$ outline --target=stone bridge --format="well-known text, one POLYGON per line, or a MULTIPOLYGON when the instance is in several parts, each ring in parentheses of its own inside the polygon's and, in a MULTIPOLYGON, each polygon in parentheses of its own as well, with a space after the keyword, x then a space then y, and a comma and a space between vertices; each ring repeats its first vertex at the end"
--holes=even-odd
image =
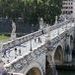
POLYGON ((4 66, 7 68, 8 72, 10 72, 14 74, 15 75, 47 75, 48 70, 49 68, 50 73, 54 74, 55 75, 54 73, 57 73, 55 67, 56 63, 58 65, 62 65, 66 62, 72 62, 72 53, 74 48, 74 44, 75 36, 74 38, 75 32, 75 26, 74 19, 68 19, 61 23, 56 23, 55 25, 51 26, 38 30, 38 31, 24 36, 11 41, 6 42, 1 45, 0 56, 1 57, 5 64, 4 66))

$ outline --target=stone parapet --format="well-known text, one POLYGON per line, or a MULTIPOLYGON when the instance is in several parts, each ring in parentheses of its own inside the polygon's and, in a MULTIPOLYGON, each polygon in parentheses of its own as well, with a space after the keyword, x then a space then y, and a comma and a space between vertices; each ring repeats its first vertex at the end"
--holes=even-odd
POLYGON ((16 40, 9 41, 5 43, 3 43, 2 48, 3 52, 5 50, 9 50, 9 49, 21 44, 35 38, 36 37, 38 37, 42 35, 47 33, 47 30, 49 27, 50 31, 51 31, 55 29, 59 28, 69 23, 71 20, 68 20, 68 21, 60 23, 57 24, 43 29, 30 34, 23 36, 19 38, 14 39, 16 40))

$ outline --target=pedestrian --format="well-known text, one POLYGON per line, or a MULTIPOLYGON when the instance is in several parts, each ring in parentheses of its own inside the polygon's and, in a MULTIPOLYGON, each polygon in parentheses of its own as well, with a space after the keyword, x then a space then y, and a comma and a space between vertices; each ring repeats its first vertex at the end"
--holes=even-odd
POLYGON ((21 57, 21 49, 19 49, 19 54, 21 57))
POLYGON ((36 42, 36 38, 34 38, 35 43, 36 42))
POLYGON ((44 30, 42 30, 42 34, 44 34, 44 30))
POLYGON ((41 43, 42 43, 42 41, 40 37, 38 37, 38 42, 41 43))
POLYGON ((15 52, 17 52, 17 48, 15 48, 15 52))
POLYGON ((3 50, 3 56, 4 58, 7 57, 6 54, 6 50, 3 50))
POLYGON ((14 52, 15 50, 15 58, 17 58, 17 48, 15 48, 14 52))

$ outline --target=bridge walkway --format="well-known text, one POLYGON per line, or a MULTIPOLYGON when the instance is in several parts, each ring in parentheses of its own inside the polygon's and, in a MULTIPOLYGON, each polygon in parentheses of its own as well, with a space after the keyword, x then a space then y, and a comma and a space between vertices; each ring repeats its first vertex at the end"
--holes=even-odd
MULTIPOLYGON (((48 39, 52 40, 54 38, 57 36, 58 36, 64 32, 66 31, 66 26, 68 31, 71 27, 74 27, 74 23, 70 24, 69 22, 67 25, 64 25, 59 28, 58 28, 54 30, 50 31, 50 34, 49 32, 38 37, 34 37, 34 39, 32 39, 24 43, 19 45, 20 46, 14 46, 16 47, 12 48, 11 49, 6 51, 6 56, 4 57, 2 57, 3 62, 4 60, 5 65, 9 64, 10 63, 14 63, 12 62, 16 61, 24 56, 29 54, 31 52, 30 49, 32 44, 32 51, 33 51, 39 47, 41 47, 41 45, 44 45, 46 40, 48 39), (13 49, 17 48, 17 52, 16 55, 17 55, 15 59, 15 50, 13 49), (19 55, 19 48, 21 51, 21 55, 19 55), (38 38, 40 38, 41 42, 38 41, 38 38), (35 40, 36 38, 36 42, 35 40), (49 35, 49 38, 48 37, 49 35), (8 60, 9 60, 9 61, 8 62, 8 60)), ((47 29, 48 29, 48 28, 47 27, 47 29)))

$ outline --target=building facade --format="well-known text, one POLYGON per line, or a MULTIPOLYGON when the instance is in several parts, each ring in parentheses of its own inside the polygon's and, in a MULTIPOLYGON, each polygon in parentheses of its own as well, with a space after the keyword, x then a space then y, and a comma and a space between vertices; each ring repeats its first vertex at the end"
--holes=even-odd
POLYGON ((62 3, 62 14, 69 14, 73 13, 73 0, 63 0, 62 3))

